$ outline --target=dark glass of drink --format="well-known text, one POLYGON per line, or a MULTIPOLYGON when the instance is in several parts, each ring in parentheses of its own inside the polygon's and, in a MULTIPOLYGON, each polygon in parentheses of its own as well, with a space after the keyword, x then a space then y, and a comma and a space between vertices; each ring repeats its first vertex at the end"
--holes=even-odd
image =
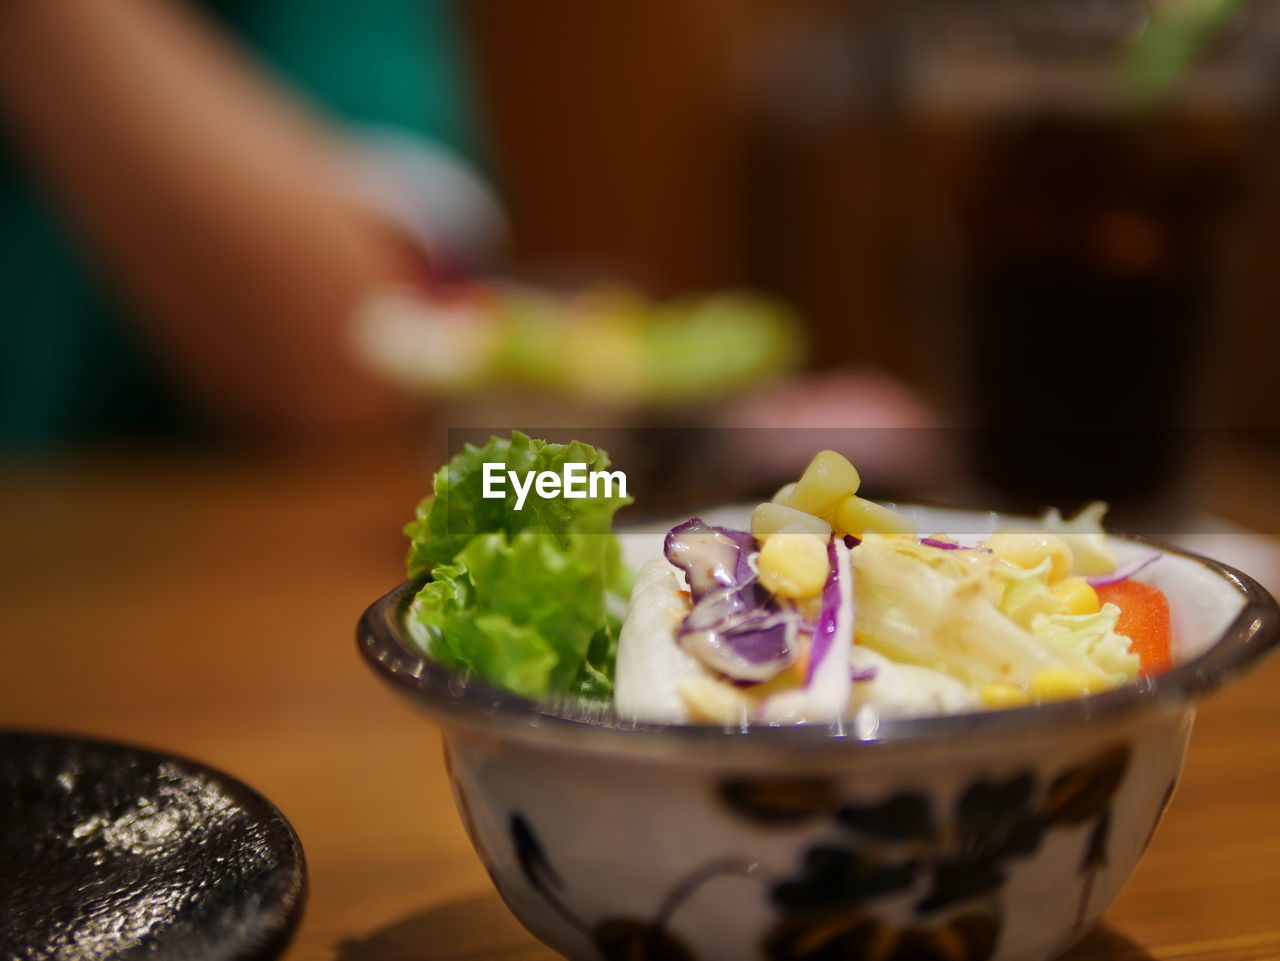
POLYGON ((905 22, 920 82, 911 83, 921 143, 944 142, 936 231, 943 236, 951 269, 947 308, 961 353, 971 467, 982 494, 1006 508, 1032 510, 1051 504, 1070 510, 1096 498, 1111 501, 1113 520, 1130 527, 1168 530, 1180 507, 1197 430, 1213 422, 1206 378, 1221 297, 1222 242, 1246 194, 1256 156, 1254 137, 1275 63, 1247 23, 1230 23, 1199 39, 1202 52, 1158 89, 1137 91, 1125 66, 1149 29, 1143 4, 1122 0, 1088 3, 983 0, 975 3, 916 3, 905 22))
POLYGON ((965 262, 963 300, 971 354, 971 403, 975 422, 974 467, 979 479, 1021 509, 1048 502, 1069 507, 1092 498, 1109 499, 1117 510, 1148 522, 1175 506, 1179 478, 1184 475, 1200 404, 1216 275, 1215 241, 1241 166, 1231 147, 1199 134, 1193 118, 1175 115, 1146 118, 1034 115, 993 121, 985 134, 979 171, 960 197, 965 262))

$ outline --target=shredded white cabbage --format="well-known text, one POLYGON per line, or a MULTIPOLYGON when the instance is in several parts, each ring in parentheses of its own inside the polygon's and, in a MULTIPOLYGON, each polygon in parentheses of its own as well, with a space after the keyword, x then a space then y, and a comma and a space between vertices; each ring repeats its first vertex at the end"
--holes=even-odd
MULTIPOLYGON (((1068 668, 1099 679, 1105 673, 1079 650, 1047 647, 1031 632, 1006 615, 999 606, 1008 592, 990 572, 1005 563, 981 551, 947 551, 920 544, 912 539, 868 534, 853 554, 857 641, 895 661, 941 670, 976 689, 991 683, 1026 684, 1043 669, 1068 668), (966 554, 981 555, 978 559, 954 556, 966 554)), ((1015 595, 1026 593, 1029 580, 1023 578, 1015 595)), ((1035 601, 1022 599, 1019 608, 1035 601)))
POLYGON ((1040 528, 1061 538, 1072 551, 1074 562, 1072 573, 1086 576, 1107 573, 1116 567, 1116 558, 1107 543, 1101 521, 1109 506, 1104 502, 1096 501, 1091 503, 1069 520, 1065 520, 1056 508, 1048 509, 1040 519, 1040 528))
MULTIPOLYGON (((958 714, 1012 703, 988 698, 992 691, 1017 703, 1034 703, 1037 677, 1071 678, 1084 694, 1134 680, 1140 667, 1129 638, 1115 632, 1120 609, 1105 603, 1096 613, 1074 614, 1050 557, 1029 568, 996 545, 946 549, 906 536, 867 531, 852 551, 839 544, 841 563, 849 566, 840 583, 852 582, 852 602, 842 605, 839 631, 844 647, 828 666, 834 672, 818 711, 815 690, 804 683, 803 657, 797 667, 758 687, 733 686, 683 651, 677 641, 678 624, 689 603, 680 574, 663 559, 643 568, 620 641, 615 704, 624 717, 679 722, 702 718, 750 717, 750 723, 809 723, 830 718, 833 708, 859 724, 881 718, 958 714)), ((1115 562, 1100 525, 1105 505, 1098 502, 1068 521, 1052 510, 1043 529, 1068 542, 1076 575, 1113 570, 1115 562)))

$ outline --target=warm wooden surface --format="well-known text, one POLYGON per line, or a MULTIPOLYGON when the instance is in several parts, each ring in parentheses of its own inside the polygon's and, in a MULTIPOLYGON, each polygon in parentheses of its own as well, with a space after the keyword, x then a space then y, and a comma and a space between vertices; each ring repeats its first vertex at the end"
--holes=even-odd
MULTIPOLYGON (((95 461, 0 472, 0 630, 5 656, 0 678, 0 726, 50 728, 126 740, 197 757, 240 777, 272 798, 294 823, 306 848, 312 884, 308 911, 287 958, 349 961, 554 959, 505 912, 468 845, 453 809, 434 730, 380 687, 356 657, 352 629, 362 607, 398 580, 403 548, 398 529, 426 484, 426 463, 380 456, 339 466, 293 466, 180 459, 95 461)), ((1102 928, 1070 955, 1071 960, 1259 961, 1280 955, 1280 658, 1202 709, 1181 789, 1148 855, 1102 928)), ((1215 510, 1269 531, 1280 531, 1280 516, 1268 467, 1245 457, 1214 485, 1215 510)))

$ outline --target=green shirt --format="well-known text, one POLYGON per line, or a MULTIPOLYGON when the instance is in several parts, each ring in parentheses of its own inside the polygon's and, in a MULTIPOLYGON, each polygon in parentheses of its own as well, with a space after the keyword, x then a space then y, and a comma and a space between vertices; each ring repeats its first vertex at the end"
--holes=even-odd
MULTIPOLYGON (((124 307, 96 274, 91 252, 77 245, 13 148, 0 117, 0 375, 0 450, 34 450, 72 442, 133 434, 181 434, 195 426, 191 414, 167 394, 140 344, 131 340, 124 307)), ((452 6, 447 0, 206 0, 203 6, 280 79, 342 123, 388 127, 422 135, 468 156, 475 150, 452 6)))

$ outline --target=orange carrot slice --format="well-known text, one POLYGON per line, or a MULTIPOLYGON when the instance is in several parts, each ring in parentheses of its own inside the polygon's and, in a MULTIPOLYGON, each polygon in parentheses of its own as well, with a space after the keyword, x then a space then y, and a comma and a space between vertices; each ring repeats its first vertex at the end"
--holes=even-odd
POLYGON ((1139 675, 1146 676, 1162 673, 1172 667, 1170 612, 1167 598, 1157 587, 1137 581, 1128 580, 1096 588, 1099 603, 1114 603, 1121 611, 1115 631, 1132 639, 1131 651, 1140 657, 1139 675))

